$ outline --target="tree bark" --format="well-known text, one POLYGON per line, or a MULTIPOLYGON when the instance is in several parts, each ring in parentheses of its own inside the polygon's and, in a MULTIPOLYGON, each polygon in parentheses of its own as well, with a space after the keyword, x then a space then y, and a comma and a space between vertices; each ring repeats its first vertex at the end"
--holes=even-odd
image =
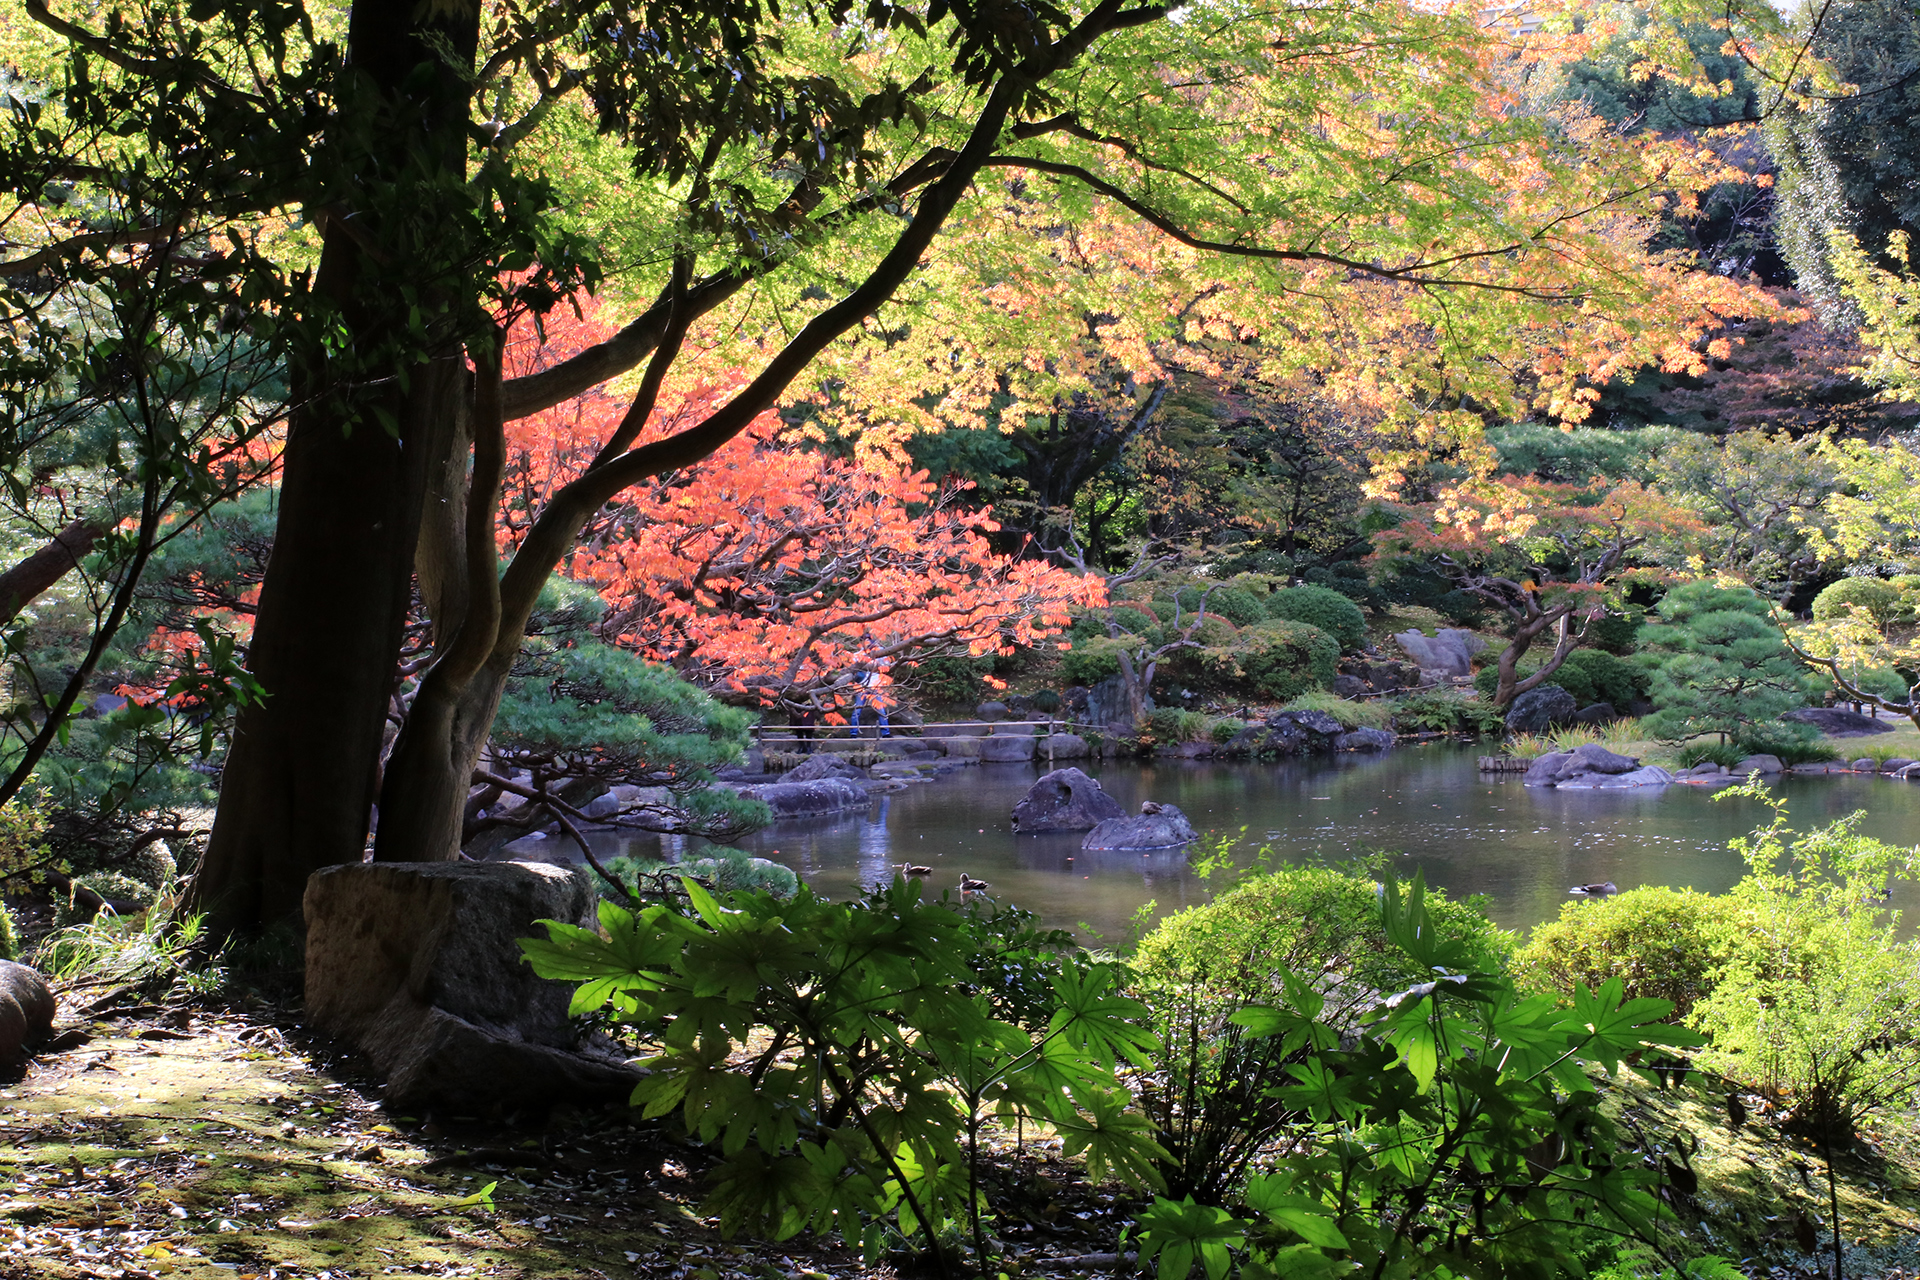
MULTIPOLYGON (((386 717, 407 611, 431 452, 449 446, 448 417, 459 413, 465 395, 464 360, 451 353, 400 369, 353 419, 346 416, 344 378, 322 354, 308 354, 294 365, 294 393, 275 542, 264 580, 250 653, 251 668, 268 695, 238 716, 213 831, 188 901, 220 933, 257 930, 297 914, 308 875, 324 866, 363 859, 386 717)), ((399 158, 463 181, 469 86, 442 58, 447 50, 471 60, 478 38, 478 4, 443 5, 423 22, 412 7, 360 0, 350 14, 348 40, 352 91, 377 94, 393 130, 379 140, 383 158, 399 158), (424 63, 440 69, 436 76, 414 77, 424 63)), ((413 266, 401 233, 386 245, 378 222, 333 230, 342 219, 331 218, 314 288, 335 306, 351 335, 404 332, 409 312, 423 297, 384 283, 413 266)))
POLYGON ((106 531, 106 527, 83 518, 74 520, 45 545, 0 575, 0 625, 10 621, 32 600, 50 588, 77 565, 106 531))

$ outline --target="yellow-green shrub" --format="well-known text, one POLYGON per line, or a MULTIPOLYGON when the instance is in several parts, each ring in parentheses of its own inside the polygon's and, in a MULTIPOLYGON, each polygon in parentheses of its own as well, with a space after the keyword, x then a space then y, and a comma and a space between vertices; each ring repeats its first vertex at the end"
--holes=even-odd
POLYGON ((1750 909, 1733 899, 1663 886, 1644 886, 1605 899, 1568 902, 1557 919, 1538 925, 1514 957, 1515 977, 1520 988, 1571 999, 1576 983, 1597 990, 1607 979, 1621 978, 1629 997, 1654 997, 1674 1002, 1674 1020, 1683 1019, 1712 988, 1717 972, 1741 949, 1750 909))

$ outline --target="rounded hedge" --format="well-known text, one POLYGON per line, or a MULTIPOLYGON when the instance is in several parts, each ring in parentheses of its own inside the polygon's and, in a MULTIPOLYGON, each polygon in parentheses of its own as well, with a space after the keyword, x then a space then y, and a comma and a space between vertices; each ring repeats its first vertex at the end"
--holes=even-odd
POLYGON ((1870 615, 1876 625, 1883 627, 1911 617, 1914 606, 1913 594, 1893 582, 1867 577, 1847 577, 1826 587, 1815 598, 1812 604, 1812 615, 1815 621, 1831 621, 1847 618, 1856 608, 1870 615))
POLYGON ((1344 652, 1362 649, 1367 642, 1365 616, 1355 603, 1338 592, 1324 587, 1308 585, 1287 588, 1271 593, 1264 604, 1269 618, 1305 623, 1318 628, 1333 638, 1344 652))
MULTIPOLYGON (((1214 901, 1169 916, 1142 940, 1131 964, 1143 985, 1198 986, 1217 996, 1246 1001, 1271 999, 1281 988, 1277 973, 1283 968, 1302 975, 1337 974, 1367 992, 1393 991, 1432 976, 1390 942, 1380 924, 1379 890, 1375 882, 1339 868, 1304 865, 1257 876, 1214 901)), ((1448 900, 1443 893, 1429 888, 1426 905, 1436 928, 1467 943, 1477 970, 1500 972, 1512 951, 1512 938, 1472 906, 1448 900)))

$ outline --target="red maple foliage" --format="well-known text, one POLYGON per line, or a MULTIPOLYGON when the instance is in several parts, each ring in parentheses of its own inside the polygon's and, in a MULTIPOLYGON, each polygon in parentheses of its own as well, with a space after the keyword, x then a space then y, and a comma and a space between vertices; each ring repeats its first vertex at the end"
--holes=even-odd
MULTIPOLYGON (((1068 606, 1104 604, 1104 583, 1047 564, 993 553, 986 536, 999 528, 989 509, 964 506, 964 485, 942 485, 880 453, 834 456, 800 439, 776 413, 767 412, 709 459, 629 489, 594 518, 561 571, 597 585, 610 610, 600 626, 605 639, 671 666, 699 685, 742 701, 833 709, 850 703, 860 675, 872 672, 874 701, 887 702, 886 687, 918 661, 941 655, 982 655, 1040 642, 1068 624, 1068 606)), ((517 546, 551 495, 586 469, 622 411, 622 401, 597 393, 508 424, 506 485, 499 534, 503 549, 517 546)), ((639 442, 667 436, 735 393, 739 375, 693 362, 662 393, 639 442)), ((508 359, 518 372, 565 357, 607 334, 588 304, 575 317, 549 316, 542 341, 516 333, 508 359)))

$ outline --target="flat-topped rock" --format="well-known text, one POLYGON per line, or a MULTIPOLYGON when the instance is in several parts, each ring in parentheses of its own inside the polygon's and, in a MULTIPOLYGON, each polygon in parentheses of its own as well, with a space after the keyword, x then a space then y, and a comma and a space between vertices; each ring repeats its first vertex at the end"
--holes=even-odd
POLYGON ((572 985, 537 977, 524 961, 518 939, 542 935, 538 920, 583 921, 596 900, 591 882, 580 870, 527 862, 480 863, 361 863, 324 868, 309 879, 306 891, 305 1007, 308 1025, 364 1051, 387 1080, 386 1101, 400 1105, 542 1105, 568 1099, 623 1100, 640 1074, 620 1059, 585 1052, 567 1012, 572 985))
POLYGON ((1784 720, 1812 725, 1829 737, 1859 737, 1893 732, 1897 726, 1890 722, 1843 708, 1831 707, 1809 707, 1786 712, 1780 718, 1784 720))
POLYGON ((738 787, 738 794, 767 803, 775 821, 825 815, 866 807, 869 795, 861 783, 865 780, 862 774, 862 782, 840 776, 823 777, 801 782, 784 781, 768 784, 738 787))
POLYGON ((1107 819, 1094 828, 1083 841, 1082 848, 1089 851, 1140 850, 1168 849, 1185 845, 1198 838, 1198 834, 1181 810, 1172 805, 1143 802, 1140 815, 1107 819))

